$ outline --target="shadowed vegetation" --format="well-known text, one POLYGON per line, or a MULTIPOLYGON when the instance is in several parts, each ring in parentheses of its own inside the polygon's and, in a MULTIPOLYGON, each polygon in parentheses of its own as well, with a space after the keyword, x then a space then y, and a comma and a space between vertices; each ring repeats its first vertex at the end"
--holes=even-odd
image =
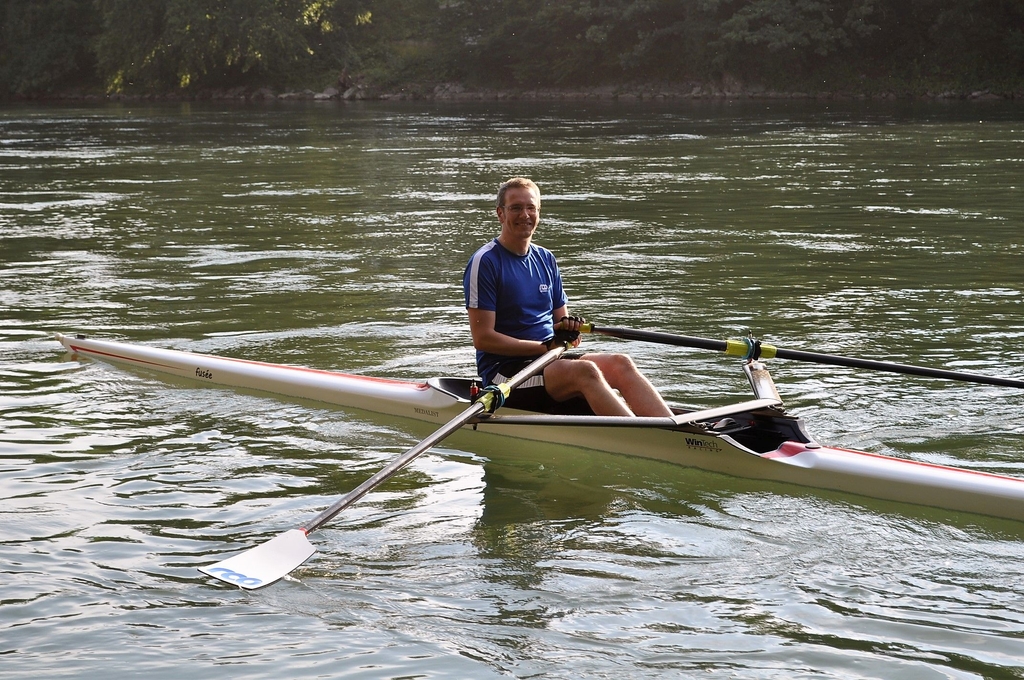
POLYGON ((8 96, 39 96, 78 91, 136 94, 190 94, 226 88, 320 88, 334 83, 342 72, 361 76, 361 82, 381 88, 454 82, 473 88, 574 88, 651 83, 715 83, 750 89, 915 93, 985 89, 1021 93, 1024 76, 1024 4, 1016 0, 151 0, 0 0, 0 92, 8 96))

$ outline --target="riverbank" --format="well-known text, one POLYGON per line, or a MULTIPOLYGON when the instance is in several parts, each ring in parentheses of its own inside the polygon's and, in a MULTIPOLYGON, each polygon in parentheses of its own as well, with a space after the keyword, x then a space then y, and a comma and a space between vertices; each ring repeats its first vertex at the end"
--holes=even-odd
POLYGON ((543 101, 652 101, 713 99, 878 100, 1024 101, 1024 89, 999 90, 990 88, 946 89, 877 88, 858 90, 789 91, 746 85, 735 82, 713 83, 686 82, 688 83, 611 85, 585 88, 497 89, 475 88, 456 83, 425 84, 415 83, 390 88, 361 84, 339 87, 331 86, 321 90, 256 88, 241 87, 193 92, 173 92, 154 94, 107 94, 95 92, 73 91, 32 98, 33 101, 79 101, 90 102, 113 101, 241 101, 260 102, 283 101, 401 101, 405 100, 476 101, 532 100, 543 101))
MULTIPOLYGON (((991 101, 1000 100, 1024 100, 1024 91, 1000 93, 989 90, 976 90, 964 92, 950 90, 916 93, 885 90, 876 92, 826 91, 818 92, 773 90, 765 87, 752 87, 699 83, 687 83, 675 85, 609 86, 579 89, 494 90, 469 89, 457 84, 437 85, 430 94, 431 99, 462 101, 515 99, 556 100, 605 100, 646 101, 685 99, 827 99, 860 100, 931 99, 991 101)), ((400 92, 396 94, 386 94, 381 98, 405 98, 407 93, 400 92)), ((413 93, 410 98, 417 98, 417 94, 413 93)))

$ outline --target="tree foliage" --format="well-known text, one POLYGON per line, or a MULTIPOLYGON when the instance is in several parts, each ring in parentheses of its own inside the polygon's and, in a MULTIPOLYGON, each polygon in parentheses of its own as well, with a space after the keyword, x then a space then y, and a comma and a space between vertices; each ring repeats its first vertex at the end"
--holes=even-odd
POLYGON ((1024 3, 1012 0, 453 0, 443 3, 444 25, 450 28, 448 71, 473 82, 538 86, 716 78, 726 73, 758 82, 813 81, 817 76, 838 71, 859 76, 914 78, 928 75, 979 81, 999 77, 1019 80, 1024 74, 1024 3))
POLYGON ((50 92, 93 80, 94 61, 89 41, 97 30, 95 13, 89 0, 43 0, 28 2, 16 0, 0 0, 0 87, 14 94, 50 92))
MULTIPOLYGON (((110 90, 119 91, 133 87, 145 89, 224 87, 280 81, 317 65, 320 47, 331 32, 330 13, 336 3, 304 0, 149 0, 94 0, 104 28, 95 41, 100 75, 110 90)), ((338 55, 326 49, 329 59, 338 55)))
POLYGON ((31 95, 89 86, 112 92, 189 92, 218 88, 326 84, 345 69, 382 85, 452 81, 495 87, 570 87, 627 83, 709 81, 724 77, 765 84, 886 82, 931 83, 982 87, 989 83, 1020 83, 1024 78, 1024 1, 1009 0, 0 0, 0 93, 31 95))

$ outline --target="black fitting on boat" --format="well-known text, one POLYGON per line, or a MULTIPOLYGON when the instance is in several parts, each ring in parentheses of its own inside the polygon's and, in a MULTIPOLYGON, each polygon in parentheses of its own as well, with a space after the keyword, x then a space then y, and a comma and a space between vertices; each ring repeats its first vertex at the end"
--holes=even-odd
POLYGON ((485 399, 485 395, 489 394, 493 395, 489 402, 485 401, 485 405, 489 413, 494 413, 496 410, 504 405, 506 397, 500 386, 492 384, 481 389, 478 395, 474 401, 479 401, 485 399))

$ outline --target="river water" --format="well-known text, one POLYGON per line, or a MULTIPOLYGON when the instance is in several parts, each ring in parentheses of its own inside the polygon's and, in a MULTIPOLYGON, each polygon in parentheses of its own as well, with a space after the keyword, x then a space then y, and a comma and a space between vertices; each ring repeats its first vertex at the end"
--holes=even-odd
MULTIPOLYGON (((162 379, 66 355, 51 334, 64 332, 378 376, 473 375, 460 278, 469 253, 496 233, 492 194, 502 178, 522 173, 539 181, 544 209, 537 241, 558 253, 573 308, 595 322, 723 339, 751 332, 782 347, 1024 378, 1024 109, 1010 105, 780 103, 306 104, 258 107, 169 104, 0 109, 0 667, 4 677, 293 678, 1012 678, 1024 675, 1024 524, 753 481, 569 447, 455 436, 312 536, 319 553, 288 580, 247 593, 203 577, 196 568, 245 549, 307 520, 431 431, 365 414, 162 379)), ((788 406, 820 441, 925 461, 1024 476, 1024 393, 1016 390, 777 360, 770 367, 788 406)), ((706 352, 588 337, 588 346, 630 352, 673 403, 698 408, 750 398, 737 360, 706 352)))

